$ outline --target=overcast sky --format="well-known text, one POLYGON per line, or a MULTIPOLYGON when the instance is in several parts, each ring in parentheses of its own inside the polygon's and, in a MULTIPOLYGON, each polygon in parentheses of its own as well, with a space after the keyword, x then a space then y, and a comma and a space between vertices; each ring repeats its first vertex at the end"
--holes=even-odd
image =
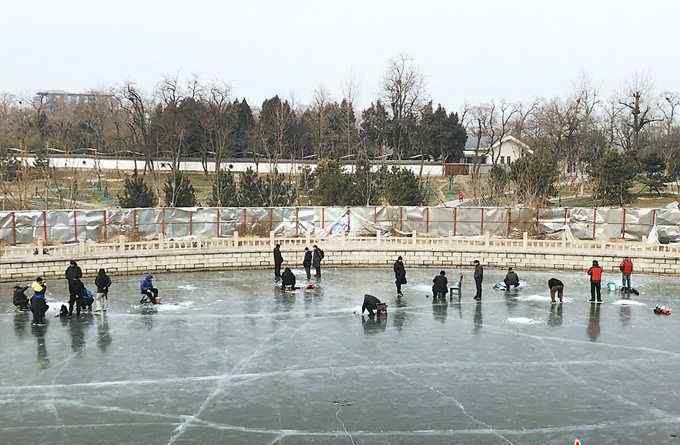
POLYGON ((606 92, 619 87, 635 71, 648 73, 660 89, 680 90, 680 0, 576 0, 566 1, 532 0, 439 1, 429 0, 315 0, 244 1, 172 0, 61 1, 2 0, 0 15, 0 91, 23 93, 44 89, 79 91, 132 81, 150 90, 162 75, 198 75, 206 80, 221 79, 231 84, 235 95, 246 97, 253 105, 276 93, 303 104, 309 102, 314 89, 321 84, 338 96, 343 83, 351 76, 358 80, 361 106, 375 98, 387 60, 399 53, 410 54, 425 74, 432 100, 457 109, 465 102, 478 102, 492 98, 514 100, 563 95, 584 72, 606 92))

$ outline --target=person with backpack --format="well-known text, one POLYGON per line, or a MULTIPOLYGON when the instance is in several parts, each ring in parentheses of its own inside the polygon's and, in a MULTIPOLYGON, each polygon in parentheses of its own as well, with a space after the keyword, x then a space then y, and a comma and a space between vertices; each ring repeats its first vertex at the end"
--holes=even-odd
POLYGON ((111 284, 111 279, 106 273, 104 268, 100 268, 96 277, 95 281, 95 285, 97 289, 95 303, 95 313, 107 312, 108 294, 109 288, 111 284))
POLYGON ((403 295, 401 288, 402 284, 407 284, 405 267, 404 265, 402 256, 399 256, 394 264, 393 269, 395 276, 395 281, 397 293, 398 297, 403 295))
POLYGON ((160 304, 159 293, 158 289, 153 286, 153 275, 146 273, 140 281, 140 292, 143 296, 140 301, 140 304, 150 303, 155 305, 156 304, 160 304))
POLYGON ((591 291, 591 297, 590 302, 595 302, 597 297, 597 302, 600 303, 602 302, 601 295, 601 282, 603 273, 603 269, 599 265, 597 260, 593 260, 592 265, 593 266, 588 269, 587 273, 590 277, 591 291))
POLYGON ((323 251, 317 245, 313 245, 313 253, 312 264, 315 269, 315 275, 317 279, 321 278, 321 262, 325 255, 323 251))
POLYGON ((281 253, 280 248, 280 244, 276 243, 274 250, 273 248, 274 266, 275 282, 279 282, 281 279, 281 269, 284 259, 281 253))
POLYGON ((305 246, 304 253, 303 266, 306 273, 307 280, 311 279, 312 254, 312 253, 307 246, 306 248, 305 246))
POLYGON ((631 277, 633 270, 633 263, 631 257, 625 257, 621 263, 620 262, 619 268, 622 274, 622 287, 626 290, 630 291, 631 287, 631 277))

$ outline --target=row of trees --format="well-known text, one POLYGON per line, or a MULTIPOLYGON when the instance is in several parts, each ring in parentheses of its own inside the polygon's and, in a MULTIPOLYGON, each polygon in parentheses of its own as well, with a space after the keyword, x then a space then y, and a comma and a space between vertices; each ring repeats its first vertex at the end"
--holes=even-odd
MULTIPOLYGON (((353 171, 346 171, 338 161, 322 161, 314 172, 306 168, 298 175, 293 177, 277 173, 261 176, 250 170, 239 176, 234 175, 231 170, 223 170, 212 177, 211 191, 204 203, 209 206, 228 207, 262 206, 269 207, 282 207, 306 204, 329 206, 353 206, 385 204, 418 206, 426 204, 429 197, 426 187, 411 171, 394 167, 388 170, 385 165, 373 170, 368 162, 360 162, 353 171)), ((164 204, 173 207, 189 207, 199 205, 199 200, 188 176, 180 171, 167 176, 163 184, 164 204)), ((127 208, 157 206, 159 200, 153 188, 149 186, 142 175, 136 172, 125 179, 124 186, 118 198, 120 205, 127 208)))

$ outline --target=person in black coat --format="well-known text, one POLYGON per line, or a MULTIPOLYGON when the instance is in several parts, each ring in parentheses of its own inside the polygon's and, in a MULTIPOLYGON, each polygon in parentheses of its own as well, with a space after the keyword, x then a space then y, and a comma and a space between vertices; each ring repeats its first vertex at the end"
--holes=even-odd
POLYGON ((286 267, 284 270, 283 274, 281 275, 282 285, 282 289, 287 290, 285 289, 289 289, 291 290, 295 289, 296 282, 296 278, 294 274, 292 272, 290 268, 286 267))
POLYGON ((305 246, 304 253, 303 266, 305 270, 307 279, 308 280, 312 279, 311 278, 312 254, 312 253, 307 246, 306 248, 305 246))
POLYGON ((407 283, 405 267, 401 256, 399 256, 395 262, 393 268, 395 276, 395 282, 398 296, 403 296, 401 288, 402 285, 407 283))
POLYGON ((555 278, 551 278, 548 282, 548 286, 550 291, 551 303, 556 303, 555 296, 559 298, 560 303, 564 302, 563 301, 563 296, 564 286, 563 282, 555 278))
POLYGON ((504 282, 505 286, 507 292, 508 291, 513 287, 517 288, 518 287, 520 283, 519 278, 516 272, 515 273, 512 267, 510 267, 504 279, 504 282))
POLYGON ((448 280, 446 276, 445 271, 441 271, 439 275, 435 276, 433 280, 433 284, 432 289, 434 299, 441 298, 445 298, 448 291, 448 280))
POLYGON ((378 310, 378 305, 382 303, 377 297, 367 294, 365 294, 361 312, 362 316, 365 311, 369 312, 369 317, 375 317, 375 312, 373 312, 378 310))
POLYGON ((104 268, 100 268, 96 277, 95 281, 95 285, 97 289, 95 307, 96 311, 107 311, 108 293, 109 289, 111 285, 111 281, 110 277, 106 273, 104 268))
POLYGON ((281 280, 281 268, 284 261, 280 249, 280 244, 276 244, 273 250, 274 261, 274 265, 275 281, 277 282, 281 280))
POLYGON ((19 310, 26 311, 30 309, 29 304, 29 300, 25 293, 29 286, 23 286, 17 285, 14 287, 13 298, 13 303, 19 310))
POLYGON ((313 245, 313 253, 312 264, 315 269, 315 275, 317 279, 321 277, 321 261, 325 256, 323 251, 317 245, 313 245))
POLYGON ((474 277, 476 288, 476 294, 474 298, 476 300, 481 300, 482 295, 483 269, 483 267, 477 259, 474 262, 475 267, 474 272, 474 277))
POLYGON ((71 260, 69 265, 65 272, 65 276, 68 282, 69 298, 69 315, 72 315, 74 304, 76 305, 77 314, 80 314, 80 296, 83 292, 84 285, 81 280, 79 280, 83 277, 82 271, 75 261, 71 260))

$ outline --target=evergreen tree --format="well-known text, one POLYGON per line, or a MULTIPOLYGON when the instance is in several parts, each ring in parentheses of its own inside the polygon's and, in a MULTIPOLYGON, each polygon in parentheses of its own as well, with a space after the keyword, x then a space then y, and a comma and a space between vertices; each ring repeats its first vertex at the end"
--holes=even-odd
POLYGON ((642 174, 639 180, 649 192, 654 192, 659 196, 661 195, 661 191, 663 190, 668 179, 665 172, 666 168, 664 162, 658 154, 657 152, 652 152, 641 159, 642 174))
POLYGON ((332 160, 324 160, 319 162, 315 173, 316 181, 313 196, 313 200, 314 204, 324 206, 335 206, 353 205, 353 199, 356 195, 354 191, 352 176, 344 172, 342 165, 338 161, 332 160))
POLYGON ((280 174, 275 170, 273 174, 267 175, 264 179, 260 181, 260 188, 263 198, 265 206, 272 207, 285 207, 290 206, 295 202, 296 192, 295 186, 288 181, 284 175, 280 174))
POLYGON ((3 148, 0 148, 0 181, 13 181, 17 179, 20 165, 20 161, 13 156, 9 151, 3 148))
POLYGON ((535 205, 539 205, 545 202, 548 198, 556 193, 555 184, 558 178, 558 170, 555 166, 557 162, 552 155, 546 152, 538 152, 531 155, 525 155, 512 163, 508 174, 508 178, 515 186, 517 199, 521 202, 535 205))
POLYGON ((124 208, 142 208, 155 207, 157 203, 157 199, 155 194, 146 184, 143 177, 138 175, 136 169, 133 174, 126 177, 123 189, 118 197, 120 206, 124 208))
POLYGON ((361 133, 361 138, 365 143, 370 152, 379 155, 384 155, 383 151, 391 137, 389 119, 387 112, 381 101, 377 101, 362 112, 361 133))
POLYGON ((262 193, 262 181, 252 169, 249 168, 241 175, 238 188, 238 205, 244 207, 257 207, 265 205, 262 193))
POLYGON ((194 207, 196 203, 195 191, 189 177, 180 170, 176 170, 168 176, 164 184, 165 203, 170 207, 194 207))
POLYGON ((214 177, 211 188, 211 193, 208 199, 208 205, 220 207, 234 207, 238 205, 237 189, 233 174, 231 170, 225 171, 220 170, 214 177))
POLYGON ((385 192, 385 199, 389 205, 408 206, 419 206, 425 204, 425 193, 418 179, 413 172, 407 169, 401 169, 394 166, 390 172, 385 192))
POLYGON ((630 191, 637 176, 638 172, 634 161, 629 156, 620 154, 617 150, 609 150, 591 164, 590 174, 594 181, 594 190, 593 197, 599 205, 617 205, 622 206, 632 201, 633 196, 630 191))
POLYGON ((252 133, 255 126, 255 120, 250 107, 245 98, 241 102, 235 101, 234 106, 236 118, 233 133, 233 152, 236 157, 246 157, 251 150, 251 143, 252 133))

